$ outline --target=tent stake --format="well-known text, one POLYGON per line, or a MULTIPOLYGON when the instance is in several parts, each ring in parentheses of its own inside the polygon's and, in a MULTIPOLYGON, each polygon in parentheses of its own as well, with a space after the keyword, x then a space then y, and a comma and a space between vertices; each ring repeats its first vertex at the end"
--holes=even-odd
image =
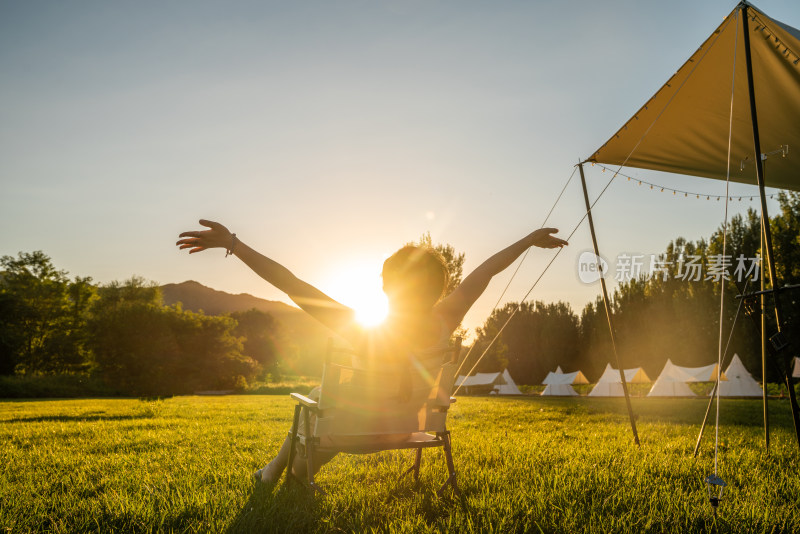
POLYGON ((583 163, 578 164, 581 179, 588 220, 593 244, 594 252, 597 259, 597 265, 601 283, 604 303, 606 313, 612 342, 612 346, 620 376, 635 443, 640 446, 639 439, 625 376, 618 354, 615 333, 607 290, 604 275, 605 275, 600 264, 600 255, 594 227, 593 220, 583 167, 583 163))
POLYGON ((774 252, 766 199, 757 114, 750 43, 748 6, 747 2, 741 2, 745 53, 749 96, 753 133, 756 170, 761 206, 764 238, 766 246, 766 257, 770 273, 770 282, 772 290, 772 297, 777 329, 777 333, 770 338, 775 348, 778 359, 784 354, 784 376, 788 391, 797 441, 800 448, 800 417, 798 413, 798 407, 791 376, 791 359, 787 354, 787 343, 782 331, 782 316, 779 295, 779 285, 774 259, 774 252))

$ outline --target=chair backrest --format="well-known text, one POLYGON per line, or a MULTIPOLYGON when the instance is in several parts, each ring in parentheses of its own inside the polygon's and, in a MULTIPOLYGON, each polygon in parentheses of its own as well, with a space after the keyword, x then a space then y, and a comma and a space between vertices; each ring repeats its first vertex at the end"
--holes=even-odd
POLYGON ((421 431, 445 431, 446 411, 450 404, 450 399, 461 349, 459 338, 454 346, 418 353, 407 365, 390 369, 364 370, 328 362, 324 369, 319 404, 321 413, 317 418, 314 436, 360 436, 411 433, 421 431))

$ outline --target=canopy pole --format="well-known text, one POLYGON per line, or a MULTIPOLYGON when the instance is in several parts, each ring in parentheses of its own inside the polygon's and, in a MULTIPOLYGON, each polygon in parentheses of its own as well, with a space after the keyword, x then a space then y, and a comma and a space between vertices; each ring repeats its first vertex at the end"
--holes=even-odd
MULTIPOLYGON (((767 207, 759 133, 755 95, 749 31, 748 3, 742 2, 744 43, 747 72, 748 88, 752 123, 756 170, 761 206, 766 257, 770 275, 770 281, 777 331, 770 339, 780 360, 781 354, 789 346, 782 332, 782 317, 779 295, 779 285, 774 259, 774 251, 767 207)), ((788 391, 798 446, 800 447, 800 419, 797 402, 791 378, 791 359, 784 355, 784 376, 788 391)))
POLYGON ((580 174, 590 231, 595 255, 597 259, 597 265, 602 289, 604 305, 607 317, 611 338, 613 351, 619 371, 634 440, 637 446, 640 446, 639 439, 625 376, 624 371, 619 358, 609 299, 603 271, 599 261, 600 255, 594 227, 591 209, 583 167, 583 162, 578 164, 580 174))
MULTIPOLYGON (((770 439, 769 432, 768 400, 767 387, 766 358, 767 350, 766 327, 766 307, 765 280, 763 264, 760 270, 760 286, 761 294, 759 299, 760 309, 761 358, 762 370, 762 388, 763 410, 764 434, 764 442, 765 450, 769 450, 770 439)), ((764 245, 764 219, 762 215, 761 219, 760 238, 760 247, 763 257, 764 245)))

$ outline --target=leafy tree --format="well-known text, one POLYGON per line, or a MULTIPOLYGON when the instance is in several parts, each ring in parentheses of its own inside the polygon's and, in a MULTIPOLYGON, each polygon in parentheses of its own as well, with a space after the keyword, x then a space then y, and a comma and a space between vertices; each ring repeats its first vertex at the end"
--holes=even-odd
MULTIPOLYGON (((643 366, 650 375, 658 374, 668 357, 680 365, 703 365, 716 361, 719 348, 720 291, 725 291, 723 314, 723 347, 732 332, 728 355, 738 352, 746 367, 757 377, 761 371, 759 317, 748 318, 743 311, 734 325, 739 300, 735 297, 743 291, 751 292, 759 289, 759 276, 768 276, 767 269, 756 273, 736 272, 740 257, 744 263, 760 255, 761 219, 755 211, 749 210, 744 216, 736 215, 729 222, 724 252, 730 261, 730 279, 725 282, 708 277, 709 267, 723 255, 723 234, 720 226, 707 241, 692 242, 679 238, 669 243, 660 259, 671 266, 667 278, 655 277, 630 280, 620 284, 613 295, 612 306, 620 356, 624 367, 643 366), (702 276, 696 280, 687 272, 686 261, 693 256, 701 267, 702 276)), ((770 220, 780 283, 792 283, 800 255, 800 195, 794 193, 780 195, 781 213, 770 220)), ((602 300, 585 308, 581 320, 581 359, 587 363, 600 358, 602 365, 613 360, 609 344, 599 345, 601 338, 610 342, 602 300)), ((800 319, 800 299, 789 292, 782 295, 787 325, 785 331, 793 347, 800 347, 800 332, 790 326, 800 319)), ((767 322, 770 332, 774 331, 774 314, 768 301, 767 322)), ((767 368, 769 380, 780 380, 776 365, 767 368)))
POLYGON ((231 313, 230 316, 237 322, 233 334, 243 339, 243 354, 250 358, 259 365, 259 377, 264 378, 268 373, 274 378, 280 375, 279 356, 284 352, 279 348, 286 344, 280 323, 271 315, 256 309, 231 313))
POLYGON ((567 304, 562 302, 547 304, 540 302, 523 302, 509 322, 509 318, 517 307, 518 303, 508 303, 503 307, 495 310, 482 327, 478 328, 473 355, 476 361, 482 353, 487 352, 478 366, 477 371, 490 372, 501 371, 507 367, 516 382, 524 384, 539 384, 547 373, 558 365, 565 366, 567 371, 575 368, 578 354, 578 339, 579 325, 578 318, 567 304), (507 321, 507 325, 493 345, 489 345, 507 321))
POLYGON ((445 296, 448 295, 460 285, 463 275, 463 266, 465 259, 465 253, 457 253, 452 245, 448 244, 433 244, 430 232, 425 232, 417 242, 411 242, 407 244, 422 247, 427 247, 434 250, 440 254, 445 261, 448 273, 448 284, 445 291, 445 296))
POLYGON ((15 327, 16 325, 12 322, 12 318, 17 316, 17 302, 13 295, 6 291, 0 291, 0 375, 9 375, 14 374, 16 367, 19 362, 19 352, 24 345, 19 332, 15 327))
POLYGON ((795 284, 800 283, 800 192, 780 192, 778 198, 781 209, 780 214, 772 218, 771 224, 776 260, 776 268, 779 279, 782 284, 795 284))
POLYGON ((606 314, 602 296, 598 296, 594 302, 587 303, 582 311, 580 319, 578 336, 579 342, 579 352, 577 362, 577 368, 584 372, 588 380, 593 381, 600 376, 607 362, 613 361, 613 352, 606 314))
POLYGON ((494 310, 490 317, 486 320, 483 326, 476 329, 476 339, 470 352, 470 361, 465 361, 463 365, 463 375, 475 367, 475 372, 498 372, 506 368, 508 364, 508 347, 499 333, 513 309, 508 305, 503 308, 494 310))
POLYGON ((209 316, 182 310, 179 306, 167 307, 162 305, 160 292, 156 285, 135 277, 123 283, 114 282, 99 289, 90 324, 90 343, 99 374, 108 382, 128 393, 136 395, 166 395, 206 389, 228 389, 242 383, 254 373, 257 365, 252 359, 241 354, 241 340, 233 334, 236 323, 233 318, 224 316, 209 316))
MULTIPOLYGON (((800 284, 800 192, 781 192, 778 197, 781 213, 771 219, 771 228, 775 253, 775 259, 778 281, 781 286, 800 284)), ((786 358, 800 355, 800 290, 792 289, 781 293, 781 299, 785 325, 783 332, 790 344, 791 351, 782 355, 786 358)), ((776 381, 783 380, 775 365, 767 368, 776 381)), ((767 323, 773 333, 775 323, 774 314, 770 308, 767 323)), ((787 362, 781 361, 777 365, 784 366, 787 362)))
POLYGON ((0 326, 0 372, 7 374, 15 372, 26 373, 50 373, 84 371, 87 364, 85 329, 86 313, 94 294, 91 278, 77 278, 71 283, 65 271, 58 270, 54 267, 50 258, 40 251, 30 253, 20 252, 17 257, 3 256, 0 261, 3 271, 0 280, 0 312, 2 319, 0 326))

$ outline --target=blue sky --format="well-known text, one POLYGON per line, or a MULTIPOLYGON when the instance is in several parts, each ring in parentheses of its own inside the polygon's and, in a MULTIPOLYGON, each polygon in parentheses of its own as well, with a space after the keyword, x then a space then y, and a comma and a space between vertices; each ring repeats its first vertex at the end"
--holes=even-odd
MULTIPOLYGON (((218 289, 279 300, 284 297, 219 250, 189 257, 173 247, 179 231, 195 228, 200 217, 222 221, 248 243, 347 304, 354 281, 344 273, 357 271, 362 282, 376 286, 381 261, 404 243, 430 231, 435 241, 449 243, 467 255, 466 270, 540 225, 579 158, 588 157, 660 87, 735 6, 735 2, 548 2, 73 2, 0 2, 0 255, 43 249, 61 269, 102 282, 138 275, 163 283, 192 279, 218 289)), ((660 253, 671 238, 708 236, 724 220, 722 203, 673 198, 621 181, 612 185, 595 210, 598 235, 603 255, 660 253)), ((567 300, 577 312, 599 292, 599 286, 580 284, 576 272, 577 255, 590 247, 588 227, 582 226, 531 295, 536 300, 567 300)), ((548 223, 569 233, 583 214, 579 182, 573 180, 548 223)), ((628 173, 683 189, 711 194, 724 192, 724 182, 632 171, 628 173)), ((538 252, 526 261, 504 300, 520 300, 553 253, 538 252)), ((510 272, 493 283, 464 322, 467 328, 482 324, 508 280, 510 272)), ((795 27, 800 26, 800 3, 775 0, 756 3, 765 13, 795 27)), ((597 195, 608 176, 590 168, 589 190, 597 195)), ((731 205, 736 212, 756 204, 745 201, 731 205)), ((734 191, 752 195, 752 187, 732 185, 734 191)))

